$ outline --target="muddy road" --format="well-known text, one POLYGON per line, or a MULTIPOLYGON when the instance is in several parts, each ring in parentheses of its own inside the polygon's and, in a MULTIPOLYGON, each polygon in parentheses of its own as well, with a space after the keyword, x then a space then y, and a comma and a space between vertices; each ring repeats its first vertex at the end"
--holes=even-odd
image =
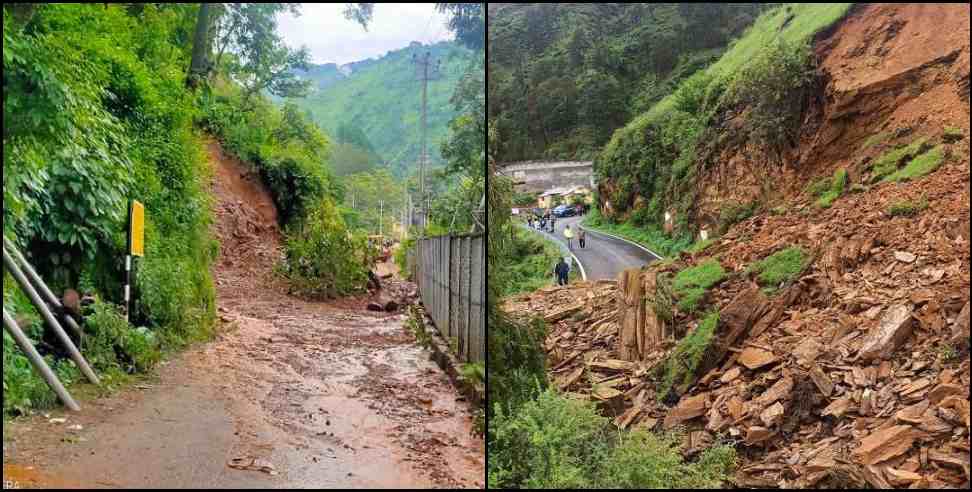
POLYGON ((483 488, 485 484, 485 451, 482 438, 474 435, 472 411, 404 326, 405 315, 366 312, 367 298, 355 298, 326 303, 306 301, 288 294, 286 285, 271 274, 274 263, 280 258, 280 236, 272 200, 257 178, 211 143, 210 154, 215 167, 216 233, 221 241, 221 255, 214 268, 221 330, 214 341, 191 349, 161 367, 155 380, 85 403, 79 415, 57 411, 16 421, 4 431, 4 482, 22 487, 114 488, 483 488))

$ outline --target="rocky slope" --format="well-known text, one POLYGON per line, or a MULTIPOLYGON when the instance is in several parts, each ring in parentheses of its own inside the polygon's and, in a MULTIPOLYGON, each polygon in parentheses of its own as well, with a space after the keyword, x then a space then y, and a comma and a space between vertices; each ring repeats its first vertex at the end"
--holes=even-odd
MULTIPOLYGON (((696 226, 714 226, 725 204, 757 201, 768 204, 786 203, 801 195, 814 178, 831 175, 838 168, 848 169, 851 184, 867 182, 871 176, 870 165, 889 150, 924 137, 932 144, 942 142, 946 128, 960 129, 965 136, 969 136, 969 9, 967 4, 866 4, 858 7, 843 21, 817 37, 814 48, 818 63, 818 88, 807 105, 796 145, 783 156, 783 166, 777 165, 777 155, 768 155, 753 142, 743 140, 726 145, 699 179, 699 199, 696 205, 696 226)), ((969 144, 967 138, 946 145, 951 158, 968 166, 969 144)), ((727 134, 740 124, 746 114, 740 114, 723 125, 727 134)))
POLYGON ((552 326, 546 343, 551 379, 571 396, 599 401, 621 428, 684 429, 686 455, 719 441, 734 442, 742 460, 734 484, 744 487, 895 487, 928 488, 969 487, 969 312, 970 266, 969 107, 969 5, 867 5, 858 8, 814 43, 824 81, 807 111, 797 146, 783 169, 768 165, 745 141, 723 149, 716 166, 699 179, 703 189, 696 219, 714 222, 725 202, 770 198, 775 210, 741 221, 706 249, 622 274, 620 279, 548 289, 510 300, 507 311, 541 313, 552 326), (698 311, 679 308, 680 295, 672 290, 672 278, 685 270, 714 260, 724 273, 700 298, 698 311), (752 269, 758 262, 789 248, 800 248, 804 260, 779 283, 768 284, 752 269), (816 206, 807 184, 846 168, 850 190, 826 208, 816 206), (938 145, 944 158, 928 175, 898 182, 884 181, 885 173, 900 172, 917 154, 938 145), (910 152, 896 150, 926 138, 910 152))

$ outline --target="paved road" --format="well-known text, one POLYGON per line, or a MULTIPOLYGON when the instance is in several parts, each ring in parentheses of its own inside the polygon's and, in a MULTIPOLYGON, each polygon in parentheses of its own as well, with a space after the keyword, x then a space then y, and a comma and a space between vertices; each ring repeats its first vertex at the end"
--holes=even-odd
MULTIPOLYGON (((575 231, 572 252, 583 265, 587 275, 588 280, 611 279, 616 279, 619 272, 631 268, 638 267, 658 259, 644 250, 630 243, 592 232, 588 230, 586 248, 580 249, 576 235, 577 229, 582 217, 570 217, 556 219, 556 233, 554 239, 563 244, 567 244, 563 234, 564 228, 569 224, 575 231)), ((544 232, 545 237, 552 238, 551 234, 544 232)))

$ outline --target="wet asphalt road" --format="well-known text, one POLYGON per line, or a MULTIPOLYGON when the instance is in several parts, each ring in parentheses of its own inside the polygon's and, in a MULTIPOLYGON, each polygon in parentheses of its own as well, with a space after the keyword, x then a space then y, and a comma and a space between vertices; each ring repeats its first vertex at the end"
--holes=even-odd
POLYGON ((588 280, 615 279, 621 271, 642 266, 659 258, 632 244, 590 231, 587 231, 586 248, 580 249, 577 239, 578 226, 583 217, 569 217, 556 219, 556 234, 552 235, 548 232, 541 233, 548 238, 552 238, 562 244, 566 244, 566 240, 563 235, 564 228, 569 224, 574 231, 573 246, 571 251, 583 265, 588 280))

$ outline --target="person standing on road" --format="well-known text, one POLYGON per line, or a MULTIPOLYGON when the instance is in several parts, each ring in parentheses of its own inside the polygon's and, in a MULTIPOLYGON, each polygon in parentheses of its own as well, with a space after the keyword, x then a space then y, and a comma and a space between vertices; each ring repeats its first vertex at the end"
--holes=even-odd
POLYGON ((557 277, 557 281, 559 286, 564 286, 568 285, 568 277, 570 269, 569 265, 566 263, 565 258, 562 257, 558 263, 555 268, 555 273, 557 277))
POLYGON ((570 249, 572 249, 572 239, 574 236, 573 232, 569 225, 567 225, 564 231, 564 237, 566 238, 569 250, 570 249))
POLYGON ((579 244, 581 249, 585 249, 586 239, 586 231, 580 227, 578 235, 579 244))
POLYGON ((550 218, 550 233, 553 234, 555 233, 555 228, 556 216, 552 215, 550 218))

